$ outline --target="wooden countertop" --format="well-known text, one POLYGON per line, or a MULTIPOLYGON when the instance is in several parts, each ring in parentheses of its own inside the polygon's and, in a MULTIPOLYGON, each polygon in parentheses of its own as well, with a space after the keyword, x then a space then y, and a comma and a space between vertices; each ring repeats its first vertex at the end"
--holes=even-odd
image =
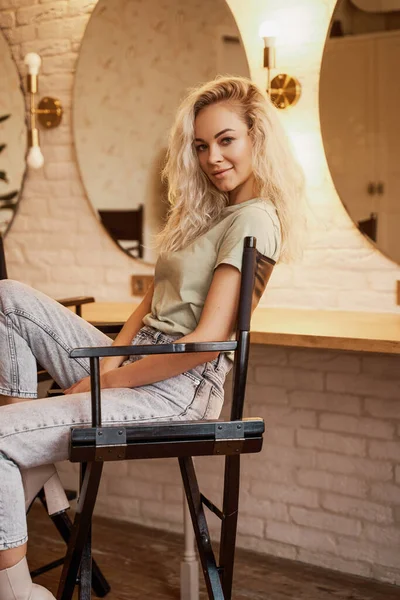
MULTIPOLYGON (((254 313, 251 324, 251 342, 258 344, 368 352, 392 354, 400 354, 400 314, 311 310, 284 308, 258 308, 254 313)), ((128 303, 107 303, 98 302, 82 306, 84 319, 94 322, 116 322, 125 321, 137 305, 128 303)))

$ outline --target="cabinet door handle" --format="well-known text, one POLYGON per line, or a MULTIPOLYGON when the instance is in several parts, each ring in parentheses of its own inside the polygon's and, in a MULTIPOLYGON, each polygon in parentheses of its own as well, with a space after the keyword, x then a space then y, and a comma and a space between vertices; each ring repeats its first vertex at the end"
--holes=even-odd
POLYGON ((376 192, 376 186, 374 182, 369 182, 369 183, 367 187, 367 191, 369 195, 374 195, 376 192))
POLYGON ((382 182, 378 182, 376 188, 376 190, 379 195, 383 195, 384 193, 384 183, 382 182))

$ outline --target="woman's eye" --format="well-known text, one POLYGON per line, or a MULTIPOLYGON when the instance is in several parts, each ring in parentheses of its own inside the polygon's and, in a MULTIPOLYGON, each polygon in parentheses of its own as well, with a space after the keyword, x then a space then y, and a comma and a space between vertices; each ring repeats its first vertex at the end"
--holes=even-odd
POLYGON ((221 140, 221 141, 224 145, 228 145, 235 139, 231 137, 226 137, 221 140))
POLYGON ((196 146, 196 150, 197 152, 202 151, 207 147, 203 144, 199 144, 201 145, 196 146))

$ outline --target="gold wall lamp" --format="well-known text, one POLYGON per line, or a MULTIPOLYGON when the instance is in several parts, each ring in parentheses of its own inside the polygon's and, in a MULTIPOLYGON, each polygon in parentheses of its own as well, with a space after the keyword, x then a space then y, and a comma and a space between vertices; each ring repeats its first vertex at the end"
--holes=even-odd
POLYGON ((284 109, 290 106, 294 106, 298 101, 301 95, 301 84, 296 78, 285 73, 281 73, 275 76, 271 79, 271 71, 276 68, 276 39, 279 34, 278 26, 275 21, 265 21, 260 25, 259 34, 264 41, 264 60, 263 65, 267 70, 267 92, 275 106, 280 109, 284 109))
POLYGON ((60 124, 62 118, 63 110, 59 100, 51 97, 45 97, 40 100, 36 109, 35 104, 35 95, 38 91, 38 75, 41 64, 41 59, 39 55, 35 53, 27 53, 24 58, 24 62, 28 69, 27 82, 27 90, 30 95, 30 119, 28 133, 28 145, 29 149, 27 159, 27 164, 32 168, 39 168, 43 166, 44 162, 44 158, 40 148, 39 139, 39 131, 36 126, 36 119, 44 128, 48 129, 56 127, 60 124))

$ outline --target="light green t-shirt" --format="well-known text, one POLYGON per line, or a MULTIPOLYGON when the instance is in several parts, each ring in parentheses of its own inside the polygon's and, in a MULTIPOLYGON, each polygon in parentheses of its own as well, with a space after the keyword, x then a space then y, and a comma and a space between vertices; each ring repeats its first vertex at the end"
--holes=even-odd
POLYGON ((158 259, 155 266, 154 292, 150 312, 143 319, 143 324, 152 326, 165 333, 186 335, 192 332, 198 325, 215 268, 222 263, 228 263, 241 270, 244 238, 249 235, 257 238, 256 248, 264 255, 276 261, 279 257, 281 241, 281 229, 275 206, 270 200, 255 198, 242 203, 225 207, 218 223, 181 250, 166 254, 158 259))

